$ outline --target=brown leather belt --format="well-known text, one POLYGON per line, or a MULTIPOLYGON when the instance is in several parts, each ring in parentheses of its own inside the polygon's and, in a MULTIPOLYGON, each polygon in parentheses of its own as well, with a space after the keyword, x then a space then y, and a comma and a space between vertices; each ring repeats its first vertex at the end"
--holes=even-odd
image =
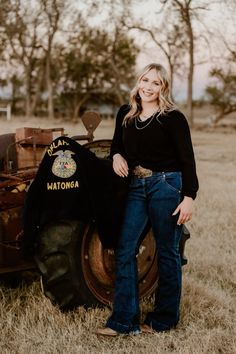
POLYGON ((152 176, 153 172, 152 170, 141 167, 143 166, 138 165, 137 167, 136 165, 132 172, 133 175, 139 178, 143 178, 152 176))

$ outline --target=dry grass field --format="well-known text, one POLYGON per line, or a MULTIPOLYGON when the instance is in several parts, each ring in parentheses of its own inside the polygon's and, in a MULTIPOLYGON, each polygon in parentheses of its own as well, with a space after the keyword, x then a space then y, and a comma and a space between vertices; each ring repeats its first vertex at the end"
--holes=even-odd
MULTIPOLYGON (((166 333, 152 335, 142 334, 138 336, 121 336, 110 339, 98 337, 94 334, 94 330, 103 324, 111 311, 107 308, 99 308, 86 310, 81 307, 70 313, 62 313, 55 307, 41 294, 38 280, 14 289, 0 286, 0 354, 91 354, 95 353, 118 354, 150 354, 155 353, 198 354, 203 353, 236 354, 236 348, 236 206, 236 133, 194 131, 193 135, 200 185, 200 191, 196 201, 194 219, 187 224, 191 232, 191 238, 187 243, 185 252, 189 261, 183 270, 183 292, 181 310, 181 319, 177 329, 166 333)), ((26 122, 20 121, 6 122, 1 120, 1 133, 13 131, 16 126, 59 126, 64 125, 69 134, 77 134, 82 131, 80 126, 74 126, 61 122, 49 124, 43 121, 39 123, 35 121, 26 122)), ((112 130, 110 121, 104 121, 98 129, 95 138, 111 138, 112 130)), ((143 315, 151 307, 152 299, 146 299, 141 306, 143 315)))

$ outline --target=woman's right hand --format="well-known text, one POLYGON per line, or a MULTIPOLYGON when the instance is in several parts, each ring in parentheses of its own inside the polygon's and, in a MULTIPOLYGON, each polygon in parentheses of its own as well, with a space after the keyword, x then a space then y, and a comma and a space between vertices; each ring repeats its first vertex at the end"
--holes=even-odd
POLYGON ((128 175, 129 168, 128 167, 127 161, 121 155, 117 153, 118 154, 113 155, 113 167, 114 171, 118 176, 123 177, 127 177, 128 175))

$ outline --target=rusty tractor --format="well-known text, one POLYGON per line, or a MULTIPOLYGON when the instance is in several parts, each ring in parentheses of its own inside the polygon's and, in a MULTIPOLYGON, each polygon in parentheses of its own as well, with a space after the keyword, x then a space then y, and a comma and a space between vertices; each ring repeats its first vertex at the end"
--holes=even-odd
MULTIPOLYGON (((41 283, 43 292, 53 303, 66 310, 80 305, 91 306, 102 304, 109 305, 112 301, 114 286, 114 273, 115 265, 113 248, 104 248, 99 236, 99 231, 93 219, 83 220, 79 218, 65 218, 52 220, 38 230, 37 245, 34 257, 26 259, 22 256, 21 248, 23 236, 23 227, 22 214, 28 192, 37 174, 43 156, 50 145, 56 138, 66 136, 63 128, 51 129, 19 128, 15 133, 0 135, 0 274, 10 274, 27 270, 39 270, 41 277, 41 283)), ((157 286, 158 278, 158 272, 156 259, 157 255, 151 228, 147 227, 142 239, 137 257, 139 276, 139 290, 141 298, 152 294, 157 286)), ((82 118, 83 123, 87 131, 87 135, 79 135, 71 137, 74 141, 85 141, 82 146, 89 150, 101 161, 105 161, 112 166, 109 157, 111 140, 94 140, 93 133, 101 120, 99 114, 95 112, 86 112, 82 118)), ((185 242, 190 236, 189 231, 184 227, 180 244, 180 249, 183 265, 187 263, 184 253, 185 242)), ((93 179, 89 182, 93 184, 93 179)))

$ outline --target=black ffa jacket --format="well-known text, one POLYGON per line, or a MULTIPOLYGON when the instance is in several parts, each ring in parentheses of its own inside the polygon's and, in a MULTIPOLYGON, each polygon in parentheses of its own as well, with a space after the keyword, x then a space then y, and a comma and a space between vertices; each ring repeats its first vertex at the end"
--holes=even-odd
POLYGON ((87 222, 95 221, 97 227, 99 236, 104 248, 116 247, 121 221, 123 206, 127 183, 113 172, 111 160, 103 160, 96 157, 96 155, 72 139, 63 136, 54 140, 47 150, 35 178, 28 191, 25 203, 23 215, 24 232, 23 245, 23 252, 25 256, 34 254, 34 246, 37 239, 38 232, 47 222, 65 219, 75 219, 87 222))

